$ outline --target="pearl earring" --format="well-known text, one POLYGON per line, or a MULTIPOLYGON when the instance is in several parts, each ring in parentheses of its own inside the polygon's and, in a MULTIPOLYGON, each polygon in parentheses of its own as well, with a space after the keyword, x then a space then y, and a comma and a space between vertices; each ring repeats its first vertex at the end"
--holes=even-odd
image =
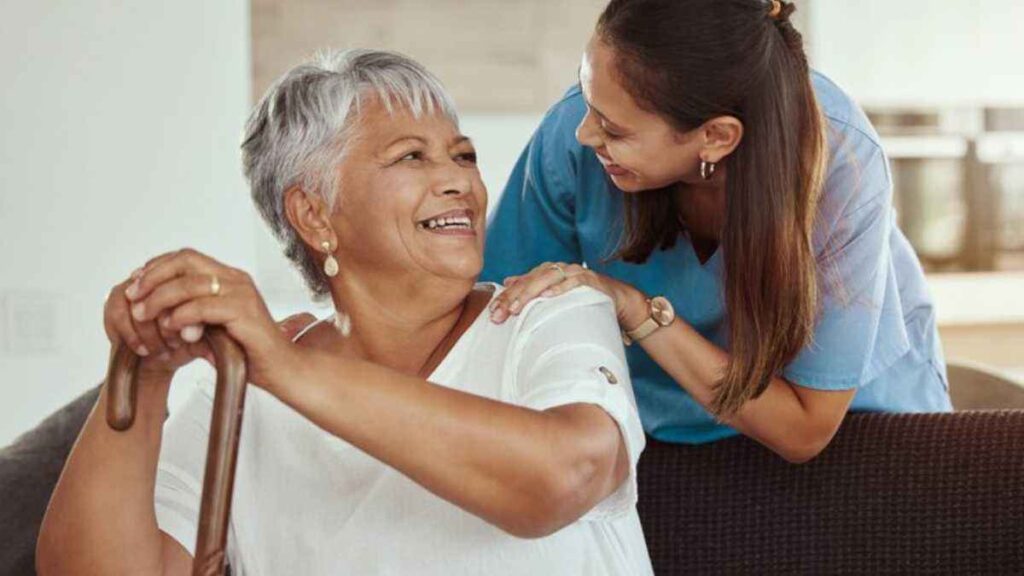
POLYGON ((324 263, 324 273, 329 277, 335 277, 339 271, 338 263, 331 252, 330 243, 324 240, 321 245, 325 253, 327 253, 327 257, 324 263))

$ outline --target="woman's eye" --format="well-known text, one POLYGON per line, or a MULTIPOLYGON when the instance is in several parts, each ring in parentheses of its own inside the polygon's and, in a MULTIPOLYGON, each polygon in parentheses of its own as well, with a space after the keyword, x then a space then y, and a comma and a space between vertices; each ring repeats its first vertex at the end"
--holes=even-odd
POLYGON ((422 160, 423 156, 422 152, 417 151, 411 152, 401 157, 398 161, 422 160))
POLYGON ((606 127, 602 126, 602 130, 608 138, 613 140, 622 139, 623 135, 610 131, 606 127))
POLYGON ((456 159, 461 162, 473 164, 477 164, 477 156, 476 152, 469 152, 457 155, 456 159))

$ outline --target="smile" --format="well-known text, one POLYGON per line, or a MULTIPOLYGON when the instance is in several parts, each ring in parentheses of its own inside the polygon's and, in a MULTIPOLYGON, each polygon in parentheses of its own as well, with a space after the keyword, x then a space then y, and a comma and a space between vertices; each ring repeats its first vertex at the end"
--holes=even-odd
POLYGON ((629 173, 628 170, 616 164, 610 160, 599 154, 595 154, 607 173, 613 176, 623 176, 629 173))
POLYGON ((444 235, 471 236, 475 236, 475 231, 473 225, 473 211, 465 209, 453 210, 421 221, 417 223, 417 228, 425 231, 444 235))

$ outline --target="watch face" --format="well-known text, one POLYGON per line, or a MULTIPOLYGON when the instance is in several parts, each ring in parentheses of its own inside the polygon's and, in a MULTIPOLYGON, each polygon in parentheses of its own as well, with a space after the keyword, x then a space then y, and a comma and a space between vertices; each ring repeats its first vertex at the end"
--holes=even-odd
POLYGON ((675 317, 675 312, 670 302, 664 297, 659 296, 651 299, 651 316, 660 326, 667 326, 672 323, 675 317))

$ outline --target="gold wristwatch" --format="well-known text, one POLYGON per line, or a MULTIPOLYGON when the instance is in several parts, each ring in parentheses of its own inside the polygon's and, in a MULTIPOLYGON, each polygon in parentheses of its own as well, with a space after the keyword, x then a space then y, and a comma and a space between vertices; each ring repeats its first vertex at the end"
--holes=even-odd
POLYGON ((662 296, 658 296, 647 300, 650 316, 636 328, 632 330, 625 330, 621 333, 624 344, 628 346, 635 342, 644 338, 655 332, 658 328, 670 325, 675 320, 675 312, 670 302, 662 296))

